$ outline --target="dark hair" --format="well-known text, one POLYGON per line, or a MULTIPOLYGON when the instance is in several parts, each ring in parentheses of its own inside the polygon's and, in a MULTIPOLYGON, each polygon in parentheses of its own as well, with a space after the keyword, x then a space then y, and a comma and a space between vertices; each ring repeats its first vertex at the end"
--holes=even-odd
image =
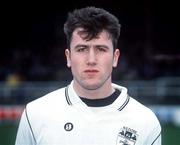
POLYGON ((120 29, 121 25, 120 25, 118 20, 115 16, 111 14, 107 11, 101 8, 89 7, 84 7, 86 8, 76 9, 72 12, 68 14, 68 17, 66 22, 64 25, 64 31, 66 35, 67 43, 67 44, 70 49, 70 43, 73 31, 77 28, 83 28, 83 32, 87 32, 85 33, 87 34, 84 39, 90 40, 94 38, 101 32, 104 30, 108 32, 110 36, 111 40, 112 38, 113 47, 116 48, 117 46, 118 39, 120 35, 120 29))

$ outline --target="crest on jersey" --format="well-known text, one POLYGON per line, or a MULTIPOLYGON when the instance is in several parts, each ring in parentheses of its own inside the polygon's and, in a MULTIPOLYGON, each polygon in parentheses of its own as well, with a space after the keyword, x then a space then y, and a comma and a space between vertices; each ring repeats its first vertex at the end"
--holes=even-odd
POLYGON ((135 145, 136 142, 138 137, 137 131, 136 131, 132 129, 127 127, 122 127, 124 128, 121 128, 118 134, 117 141, 116 140, 116 145, 135 145))

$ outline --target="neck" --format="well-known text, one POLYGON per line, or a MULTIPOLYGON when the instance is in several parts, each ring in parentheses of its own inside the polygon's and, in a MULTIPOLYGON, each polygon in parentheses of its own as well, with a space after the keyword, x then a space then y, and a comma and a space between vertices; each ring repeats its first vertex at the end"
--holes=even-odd
POLYGON ((74 81, 73 86, 77 95, 83 97, 81 98, 94 99, 100 99, 105 98, 111 95, 115 90, 112 86, 111 83, 110 79, 109 81, 105 82, 102 86, 96 89, 87 89, 78 84, 76 81, 74 81))

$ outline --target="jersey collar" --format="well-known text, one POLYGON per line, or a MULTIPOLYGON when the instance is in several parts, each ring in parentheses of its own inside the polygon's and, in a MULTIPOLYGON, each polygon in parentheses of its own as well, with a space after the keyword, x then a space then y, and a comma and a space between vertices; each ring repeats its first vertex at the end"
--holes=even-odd
MULTIPOLYGON (((108 106, 110 107, 117 110, 121 111, 128 103, 129 102, 129 98, 130 98, 127 93, 127 88, 120 86, 116 84, 112 83, 112 85, 114 88, 115 89, 121 90, 120 91, 121 93, 120 94, 116 100, 110 105, 108 106)), ((75 91, 73 87, 73 80, 68 87, 67 85, 66 92, 66 99, 69 105, 75 105, 80 104, 86 107, 88 107, 80 98, 75 91)))

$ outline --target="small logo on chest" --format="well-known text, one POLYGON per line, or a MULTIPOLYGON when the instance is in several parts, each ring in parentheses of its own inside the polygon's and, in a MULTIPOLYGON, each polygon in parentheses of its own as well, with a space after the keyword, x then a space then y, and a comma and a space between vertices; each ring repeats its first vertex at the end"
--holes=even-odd
POLYGON ((70 122, 69 122, 64 125, 64 129, 67 131, 71 131, 73 128, 73 124, 70 122))
POLYGON ((127 127, 122 127, 124 128, 121 128, 118 134, 117 141, 116 140, 116 145, 135 145, 136 141, 137 141, 137 137, 138 137, 137 131, 136 131, 132 129, 127 127))

